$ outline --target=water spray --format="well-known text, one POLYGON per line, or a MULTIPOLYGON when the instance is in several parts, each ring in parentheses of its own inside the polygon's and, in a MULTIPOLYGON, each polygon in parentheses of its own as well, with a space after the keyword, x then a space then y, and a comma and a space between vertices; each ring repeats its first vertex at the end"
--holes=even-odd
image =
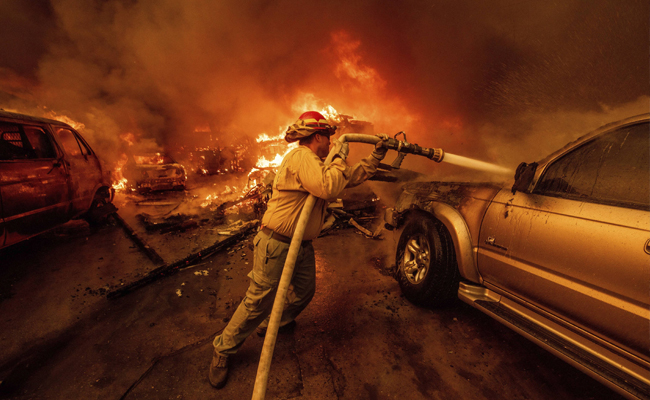
POLYGON ((403 160, 407 154, 413 154, 426 157, 436 162, 444 162, 469 168, 499 174, 512 174, 512 170, 508 168, 485 162, 449 153, 437 148, 425 148, 407 141, 406 135, 403 131, 397 133, 394 138, 390 138, 385 142, 388 148, 398 152, 398 156, 390 166, 394 169, 399 169, 403 160), (403 135, 403 140, 397 140, 399 135, 403 135))
POLYGON ((480 170, 497 174, 507 175, 513 172, 511 169, 497 165, 461 156, 453 154, 447 153, 446 152, 444 161, 448 163, 465 167, 473 169, 480 170))

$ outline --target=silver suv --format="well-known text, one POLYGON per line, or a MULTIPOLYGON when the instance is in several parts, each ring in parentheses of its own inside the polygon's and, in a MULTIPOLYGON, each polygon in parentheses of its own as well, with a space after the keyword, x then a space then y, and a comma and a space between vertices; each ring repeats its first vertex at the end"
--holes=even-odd
POLYGON ((489 184, 443 182, 413 183, 406 185, 394 208, 387 211, 386 220, 389 227, 397 228, 396 271, 402 292, 412 302, 428 306, 437 306, 459 298, 506 325, 629 398, 650 399, 650 138, 649 115, 641 115, 603 127, 582 137, 537 163, 521 164, 513 181, 502 187, 489 184))

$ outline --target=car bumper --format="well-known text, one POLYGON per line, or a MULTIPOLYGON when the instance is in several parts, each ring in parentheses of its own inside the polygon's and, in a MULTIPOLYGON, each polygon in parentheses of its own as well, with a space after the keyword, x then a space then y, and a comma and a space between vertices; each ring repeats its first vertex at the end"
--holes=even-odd
POLYGON ((137 190, 149 190, 153 191, 170 190, 181 188, 185 188, 185 180, 181 179, 167 178, 161 179, 153 179, 137 183, 137 190))

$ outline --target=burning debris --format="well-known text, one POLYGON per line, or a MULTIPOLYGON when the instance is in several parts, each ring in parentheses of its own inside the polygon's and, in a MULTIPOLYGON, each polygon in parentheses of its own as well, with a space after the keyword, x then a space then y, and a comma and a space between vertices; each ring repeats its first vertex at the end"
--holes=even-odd
POLYGON ((243 220, 239 220, 229 225, 223 230, 217 232, 219 235, 230 236, 242 230, 245 230, 257 225, 259 222, 259 220, 254 220, 246 222, 242 221, 243 220))
MULTIPOLYGON (((185 231, 199 226, 198 216, 196 215, 190 216, 181 214, 177 214, 166 217, 155 217, 146 213, 142 213, 135 216, 144 225, 147 231, 160 231, 160 233, 167 233, 179 231, 185 231)), ((201 221, 202 222, 208 219, 201 221)))
POLYGON ((336 230, 345 229, 351 226, 355 228, 368 238, 379 239, 383 228, 382 224, 372 230, 368 229, 380 216, 377 206, 381 200, 373 193, 360 198, 340 199, 330 204, 327 209, 329 214, 326 218, 325 223, 321 232, 320 236, 330 235, 336 230))
POLYGON ((191 170, 200 175, 209 175, 232 174, 247 172, 254 166, 255 162, 251 156, 249 141, 244 143, 222 147, 210 147, 198 148, 189 154, 189 161, 191 165, 191 170))
POLYGON ((149 153, 147 154, 133 155, 129 156, 126 163, 122 168, 122 173, 123 179, 126 179, 125 186, 140 193, 146 193, 154 191, 169 190, 185 190, 186 174, 184 167, 180 164, 174 161, 169 155, 162 153, 149 153))

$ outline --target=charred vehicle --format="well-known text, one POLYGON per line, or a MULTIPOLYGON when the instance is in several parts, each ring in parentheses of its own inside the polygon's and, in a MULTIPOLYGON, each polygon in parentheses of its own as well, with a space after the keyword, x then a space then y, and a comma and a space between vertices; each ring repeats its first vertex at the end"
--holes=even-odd
POLYGON ((385 217, 388 228, 397 228, 396 273, 402 291, 411 302, 426 306, 439 306, 457 297, 494 318, 620 393, 630 398, 650 399, 650 214, 649 115, 642 115, 608 125, 582 137, 537 163, 521 164, 513 181, 502 187, 489 184, 437 182, 407 184, 393 209, 389 209, 385 217))
POLYGON ((144 193, 152 191, 173 190, 184 190, 186 181, 186 172, 182 165, 176 162, 168 155, 161 153, 148 153, 130 156, 122 171, 123 175, 127 180, 129 186, 133 189, 140 193, 144 193))
POLYGON ((106 205, 112 201, 113 192, 108 172, 103 170, 96 154, 78 132, 67 124, 57 121, 0 111, 0 248, 22 241, 75 218, 84 217, 91 219, 95 209, 106 205))

